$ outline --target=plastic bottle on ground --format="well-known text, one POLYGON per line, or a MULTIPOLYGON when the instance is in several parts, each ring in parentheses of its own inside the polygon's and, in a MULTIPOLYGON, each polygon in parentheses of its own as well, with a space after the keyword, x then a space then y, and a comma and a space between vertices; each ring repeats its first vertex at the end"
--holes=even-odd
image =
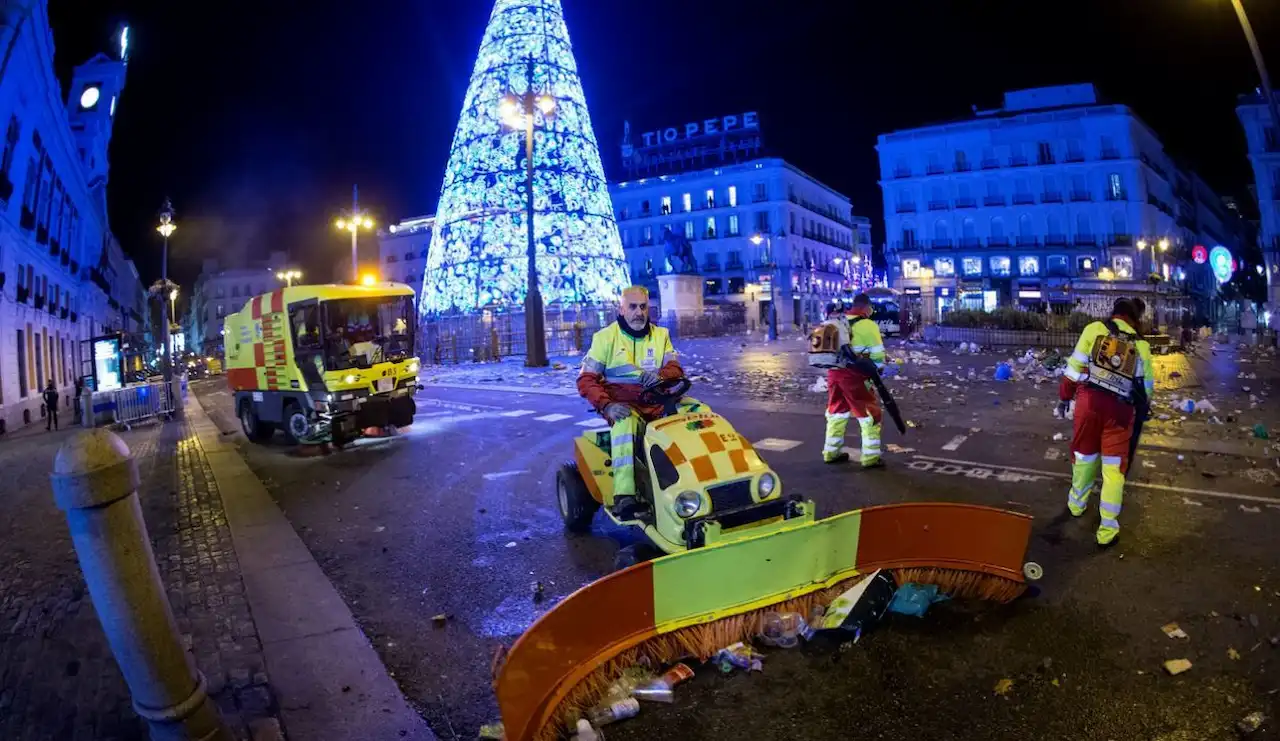
POLYGON ((591 725, 597 727, 606 725, 617 721, 636 716, 639 712, 640 708, 639 702, 635 698, 630 698, 592 709, 588 714, 588 719, 591 725))
POLYGON ((595 730, 587 719, 578 719, 577 724, 576 733, 573 737, 574 741, 603 741, 603 735, 595 730))

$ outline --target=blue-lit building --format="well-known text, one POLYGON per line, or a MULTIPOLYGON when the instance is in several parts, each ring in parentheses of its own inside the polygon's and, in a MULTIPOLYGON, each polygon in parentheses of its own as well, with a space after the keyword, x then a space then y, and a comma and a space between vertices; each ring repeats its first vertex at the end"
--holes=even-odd
POLYGON ((688 242, 696 259, 696 270, 705 280, 704 297, 708 303, 745 303, 750 321, 760 322, 767 314, 776 262, 780 326, 820 321, 824 302, 869 282, 871 251, 869 219, 853 216, 850 199, 779 158, 761 158, 683 171, 677 166, 664 167, 664 173, 611 184, 611 192, 632 282, 647 286, 657 297, 658 276, 676 269, 667 259, 667 232, 688 242))
POLYGON ((888 277, 893 287, 929 298, 923 304, 943 313, 952 307, 985 308, 1014 303, 1069 306, 1082 291, 1150 290, 1149 275, 1158 274, 1170 284, 1212 293, 1212 288, 1186 276, 1202 277, 1191 257, 1195 245, 1204 241, 1200 225, 1214 221, 1223 204, 1195 174, 1180 172, 1154 131, 1125 105, 1100 103, 1091 83, 1007 92, 999 110, 975 110, 973 118, 880 135, 878 145, 886 227, 888 277))
POLYGON ((1259 243, 1265 259, 1268 282, 1268 300, 1274 313, 1280 305, 1280 131, 1271 119, 1269 107, 1260 91, 1239 99, 1237 115, 1245 131, 1249 159, 1255 176, 1255 193, 1260 216, 1260 228, 1259 243))
POLYGON ((75 380, 93 360, 84 353, 81 341, 112 332, 124 332, 128 360, 139 362, 147 352, 147 299, 137 269, 110 231, 107 217, 108 147, 126 76, 127 30, 120 31, 112 55, 99 54, 74 69, 69 89, 64 91, 55 75, 53 34, 44 0, 0 4, 0 108, 3 154, 0 158, 0 360, 0 433, 41 419, 41 391, 51 379, 68 405, 75 380))

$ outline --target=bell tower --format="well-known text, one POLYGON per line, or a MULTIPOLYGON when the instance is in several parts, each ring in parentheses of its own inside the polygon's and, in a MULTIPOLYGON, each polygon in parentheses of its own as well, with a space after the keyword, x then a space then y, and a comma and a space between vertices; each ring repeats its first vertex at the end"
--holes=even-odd
POLYGON ((108 150, 115 115, 124 86, 129 52, 130 27, 122 25, 115 38, 116 48, 111 56, 101 52, 74 69, 66 103, 69 121, 83 165, 92 188, 106 182, 109 167, 108 150))

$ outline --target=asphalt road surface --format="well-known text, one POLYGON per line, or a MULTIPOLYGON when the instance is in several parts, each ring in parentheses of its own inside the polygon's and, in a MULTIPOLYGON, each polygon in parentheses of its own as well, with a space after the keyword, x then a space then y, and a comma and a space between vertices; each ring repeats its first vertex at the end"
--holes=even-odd
MULTIPOLYGON (((761 405, 692 392, 728 418, 780 473, 785 490, 814 499, 821 516, 873 504, 925 500, 973 502, 1031 513, 1037 520, 1029 557, 1046 568, 1039 595, 1005 607, 944 602, 923 619, 893 619, 852 647, 831 640, 769 656, 762 675, 711 676, 710 670, 679 688, 674 706, 645 706, 642 716, 608 728, 610 738, 717 738, 748 731, 761 738, 845 739, 990 738, 1232 739, 1236 720, 1255 710, 1274 718, 1280 706, 1280 544, 1280 481, 1270 460, 1144 451, 1133 468, 1118 547, 1100 552, 1092 542, 1097 508, 1082 520, 1060 521, 1069 480, 1067 454, 1069 424, 1044 415, 1042 432, 1003 433, 974 427, 969 410, 961 426, 924 425, 901 437, 886 422, 887 470, 821 465, 821 414, 762 411, 761 405), (1177 678, 1164 674, 1161 662, 1188 657, 1195 667, 1177 678), (1191 635, 1187 641, 1168 639, 1160 627, 1175 620, 1191 635), (1014 681, 1008 695, 992 691, 1001 678, 1014 681)), ((473 737, 479 725, 498 719, 488 671, 495 648, 509 643, 554 602, 609 571, 618 545, 633 536, 601 523, 587 536, 568 536, 562 528, 553 493, 556 468, 571 456, 571 440, 595 419, 579 398, 553 395, 431 387, 419 393, 416 423, 396 438, 366 441, 325 458, 297 458, 281 442, 240 448, 343 596, 404 691, 443 739, 473 737), (547 599, 534 602, 533 583, 542 583, 547 599), (450 615, 444 627, 432 627, 437 614, 450 615)), ((226 389, 217 380, 192 384, 210 414, 226 434, 240 436, 226 389)), ((1254 738, 1275 738, 1273 719, 1254 738)))

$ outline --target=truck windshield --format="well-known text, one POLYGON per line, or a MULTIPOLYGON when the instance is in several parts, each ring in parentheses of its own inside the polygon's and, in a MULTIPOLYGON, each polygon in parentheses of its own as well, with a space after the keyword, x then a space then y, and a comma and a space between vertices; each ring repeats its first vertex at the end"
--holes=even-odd
POLYGON ((404 360, 411 355, 414 345, 413 302, 410 296, 332 300, 324 303, 325 325, 325 362, 328 370, 343 370, 353 368, 367 368, 377 363, 404 360))

